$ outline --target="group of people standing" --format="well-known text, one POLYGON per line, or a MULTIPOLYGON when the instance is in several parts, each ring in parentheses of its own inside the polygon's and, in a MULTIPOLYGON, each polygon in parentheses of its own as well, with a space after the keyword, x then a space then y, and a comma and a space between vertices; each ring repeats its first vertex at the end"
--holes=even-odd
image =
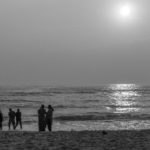
POLYGON ((49 131, 53 130, 52 129, 53 112, 54 110, 52 106, 50 105, 48 105, 48 109, 47 112, 44 105, 41 105, 40 109, 38 111, 38 119, 39 131, 45 131, 46 129, 46 125, 49 131))
MULTIPOLYGON (((48 105, 48 109, 47 112, 44 106, 45 105, 41 105, 40 109, 38 111, 38 123, 39 131, 45 131, 46 129, 46 125, 49 131, 53 130, 52 129, 53 112, 54 110, 51 105, 48 105)), ((9 118, 8 123, 8 127, 10 131, 11 127, 12 126, 14 130, 15 130, 18 125, 20 125, 20 129, 22 129, 22 115, 20 109, 17 109, 16 113, 15 111, 14 111, 10 108, 9 107, 8 118, 9 118)), ((0 129, 1 131, 3 127, 2 125, 3 119, 4 121, 3 116, 3 114, 0 109, 0 129)))
MULTIPOLYGON (((8 127, 10 131, 11 126, 12 124, 14 131, 18 125, 19 123, 20 125, 21 130, 22 128, 22 122, 20 109, 16 109, 18 110, 15 112, 10 108, 9 109, 8 118, 9 116, 8 127)), ((0 130, 2 130, 3 115, 3 114, 0 110, 0 130)))

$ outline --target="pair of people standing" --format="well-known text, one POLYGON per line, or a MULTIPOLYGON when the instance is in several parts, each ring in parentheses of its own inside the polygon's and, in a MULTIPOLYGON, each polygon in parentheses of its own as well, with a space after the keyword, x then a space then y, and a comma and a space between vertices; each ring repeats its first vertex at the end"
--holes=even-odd
POLYGON ((14 131, 18 125, 19 123, 20 125, 21 130, 22 128, 22 122, 20 109, 17 109, 17 110, 16 114, 10 107, 8 115, 9 117, 9 122, 8 123, 9 131, 12 124, 14 131), (15 123, 15 119, 16 117, 16 121, 15 123))
POLYGON ((38 111, 38 119, 39 131, 45 131, 46 130, 46 126, 47 126, 49 131, 53 130, 52 129, 52 122, 53 112, 54 110, 51 105, 48 105, 48 111, 46 112, 44 105, 41 105, 40 109, 38 111))

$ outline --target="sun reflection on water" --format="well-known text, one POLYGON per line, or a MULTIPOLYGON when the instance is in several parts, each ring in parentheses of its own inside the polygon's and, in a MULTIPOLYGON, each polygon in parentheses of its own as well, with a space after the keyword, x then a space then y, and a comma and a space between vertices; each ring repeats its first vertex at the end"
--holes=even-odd
POLYGON ((111 86, 110 84, 110 89, 115 90, 136 90, 134 89, 138 88, 138 86, 134 84, 112 84, 111 86))
POLYGON ((113 92, 110 95, 111 104, 115 106, 114 113, 127 113, 140 111, 138 110, 140 109, 135 106, 138 105, 138 101, 137 103, 136 98, 140 96, 137 92, 136 90, 137 86, 138 85, 132 84, 117 84, 115 85, 111 85, 110 88, 111 88, 113 92))

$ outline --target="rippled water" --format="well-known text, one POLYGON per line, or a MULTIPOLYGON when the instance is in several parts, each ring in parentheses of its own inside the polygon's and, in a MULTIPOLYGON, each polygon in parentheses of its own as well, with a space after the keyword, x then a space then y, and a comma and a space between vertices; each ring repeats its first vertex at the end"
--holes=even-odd
POLYGON ((97 130, 108 129, 112 130, 133 129, 146 129, 150 128, 150 86, 143 86, 132 84, 114 84, 112 85, 107 85, 96 87, 42 87, 38 86, 30 87, 0 87, 0 107, 4 114, 5 118, 4 125, 4 129, 7 130, 8 114, 8 109, 12 107, 15 111, 18 107, 22 110, 23 118, 24 130, 30 130, 30 131, 38 129, 37 124, 37 110, 42 103, 46 106, 52 104, 55 110, 54 115, 54 119, 53 130, 97 130))

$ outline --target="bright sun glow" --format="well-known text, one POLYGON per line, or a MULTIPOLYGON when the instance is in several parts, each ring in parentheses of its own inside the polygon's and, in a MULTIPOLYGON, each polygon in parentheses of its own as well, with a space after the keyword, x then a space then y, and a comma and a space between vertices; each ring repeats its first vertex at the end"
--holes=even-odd
POLYGON ((132 2, 127 2, 123 3, 121 2, 119 3, 115 5, 114 4, 113 12, 110 14, 114 13, 114 18, 121 23, 123 23, 123 25, 132 25, 130 24, 134 22, 132 21, 135 21, 137 13, 137 6, 132 2))
POLYGON ((123 17, 127 17, 130 16, 131 12, 131 7, 129 5, 125 5, 120 8, 120 13, 123 17))

